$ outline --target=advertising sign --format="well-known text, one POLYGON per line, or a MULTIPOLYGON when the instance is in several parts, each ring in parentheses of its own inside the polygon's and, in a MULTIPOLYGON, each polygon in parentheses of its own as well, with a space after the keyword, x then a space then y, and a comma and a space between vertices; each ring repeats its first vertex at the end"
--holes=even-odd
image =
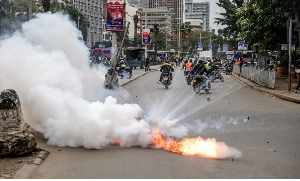
POLYGON ((198 49, 196 50, 201 51, 202 49, 202 43, 198 43, 198 49))
POLYGON ((85 42, 85 44, 90 50, 91 46, 90 42, 85 42))
POLYGON ((212 51, 212 45, 209 45, 209 51, 212 51))
POLYGON ((150 45, 150 29, 143 29, 142 32, 142 44, 145 45, 150 45))
POLYGON ((223 51, 228 51, 228 45, 224 44, 223 47, 223 51))
POLYGON ((238 44, 238 50, 247 50, 248 49, 248 45, 246 44, 238 44))
POLYGON ((106 30, 109 31, 123 31, 123 22, 124 4, 124 0, 107 0, 107 15, 106 30))
POLYGON ((221 51, 221 47, 218 47, 218 52, 221 51))

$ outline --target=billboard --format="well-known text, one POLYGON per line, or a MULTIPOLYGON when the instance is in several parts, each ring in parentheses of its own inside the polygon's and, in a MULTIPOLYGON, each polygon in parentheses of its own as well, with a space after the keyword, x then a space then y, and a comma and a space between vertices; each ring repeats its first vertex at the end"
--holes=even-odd
POLYGON ((145 45, 150 45, 150 29, 143 29, 142 32, 142 44, 145 45))
POLYGON ((123 31, 123 22, 124 4, 124 0, 107 0, 107 13, 106 26, 106 30, 109 31, 123 31))

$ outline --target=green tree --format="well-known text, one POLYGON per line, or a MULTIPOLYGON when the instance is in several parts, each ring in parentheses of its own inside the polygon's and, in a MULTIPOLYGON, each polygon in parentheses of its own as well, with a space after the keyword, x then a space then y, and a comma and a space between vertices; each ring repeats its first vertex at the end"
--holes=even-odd
POLYGON ((286 23, 289 17, 288 11, 290 8, 289 4, 283 1, 279 0, 266 0, 262 1, 256 0, 251 1, 247 2, 240 8, 238 10, 237 14, 239 18, 237 24, 241 29, 241 33, 239 36, 240 39, 244 39, 250 44, 259 44, 262 50, 279 50, 282 43, 286 43, 287 39, 286 28, 286 23))
POLYGON ((62 11, 69 15, 70 19, 74 21, 76 24, 77 26, 78 22, 78 18, 79 20, 79 29, 82 33, 83 37, 83 40, 86 41, 87 39, 88 30, 89 26, 90 26, 89 21, 80 11, 75 8, 73 4, 66 0, 64 0, 64 3, 61 3, 61 9, 63 10, 60 10, 60 6, 58 5, 56 5, 57 10, 54 6, 53 9, 54 9, 58 11, 62 11))
MULTIPOLYGON (((157 35, 157 50, 165 50, 166 48, 166 33, 162 31, 159 31, 157 35)), ((151 46, 154 47, 155 43, 155 33, 153 32, 150 33, 151 41, 151 46)))
POLYGON ((241 30, 237 25, 236 23, 238 19, 238 17, 236 13, 238 8, 242 7, 244 0, 218 0, 220 1, 216 4, 226 12, 218 13, 222 16, 219 18, 214 18, 216 19, 215 23, 223 25, 226 25, 227 27, 223 29, 220 29, 218 33, 219 34, 225 39, 225 43, 229 45, 229 49, 236 49, 237 47, 238 40, 237 40, 239 33, 240 35, 241 30))

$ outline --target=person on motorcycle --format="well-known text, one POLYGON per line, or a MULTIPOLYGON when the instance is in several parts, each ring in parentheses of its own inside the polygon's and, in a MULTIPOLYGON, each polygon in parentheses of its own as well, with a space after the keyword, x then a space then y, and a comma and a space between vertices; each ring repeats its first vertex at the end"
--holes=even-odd
POLYGON ((192 69, 193 65, 192 61, 193 62, 191 58, 190 60, 186 65, 185 76, 186 74, 187 76, 192 69))
POLYGON ((126 66, 125 62, 122 58, 119 63, 120 67, 119 69, 120 71, 125 70, 126 66))
POLYGON ((209 82, 209 78, 205 75, 204 74, 204 73, 208 74, 209 73, 204 65, 202 61, 199 61, 197 65, 195 65, 189 75, 190 78, 190 75, 201 75, 206 84, 205 90, 206 88, 206 90, 209 89, 208 86, 209 82))
POLYGON ((166 61, 160 68, 161 73, 162 71, 159 82, 162 82, 163 74, 164 73, 165 73, 169 72, 170 74, 170 79, 172 82, 172 72, 174 72, 174 69, 170 63, 169 60, 166 60, 166 61))

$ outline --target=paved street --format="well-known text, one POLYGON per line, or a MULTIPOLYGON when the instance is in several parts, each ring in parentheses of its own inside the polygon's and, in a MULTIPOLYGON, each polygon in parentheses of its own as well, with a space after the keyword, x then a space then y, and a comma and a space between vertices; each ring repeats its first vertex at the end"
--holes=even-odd
POLYGON ((242 157, 237 159, 216 160, 190 156, 184 156, 162 150, 146 149, 137 147, 127 148, 120 148, 114 145, 102 150, 89 150, 82 148, 60 148, 46 145, 46 140, 40 134, 38 146, 51 152, 47 158, 37 169, 31 178, 150 178, 154 179, 159 178, 274 178, 300 178, 300 156, 300 125, 299 104, 293 103, 269 96, 244 86, 233 78, 225 75, 225 83, 217 80, 212 84, 211 93, 195 95, 191 87, 185 83, 182 70, 176 69, 173 75, 174 80, 168 91, 161 85, 156 83, 160 75, 158 71, 149 73, 123 87, 132 95, 125 102, 138 103, 148 115, 157 120, 167 118, 180 120, 179 124, 185 124, 189 129, 189 136, 195 137, 200 136, 204 138, 215 138, 219 141, 224 142, 229 146, 235 147, 242 152, 242 157), (249 116, 249 121, 244 119, 249 116), (210 98, 209 103, 206 98, 210 98))

